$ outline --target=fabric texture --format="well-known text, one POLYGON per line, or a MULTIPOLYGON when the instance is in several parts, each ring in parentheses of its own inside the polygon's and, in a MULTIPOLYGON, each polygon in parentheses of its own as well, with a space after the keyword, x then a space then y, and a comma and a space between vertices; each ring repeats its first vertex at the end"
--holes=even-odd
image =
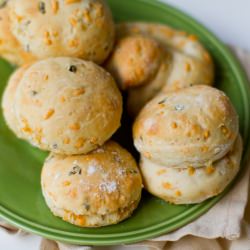
MULTIPOLYGON (((250 212, 249 191, 250 159, 244 163, 246 165, 231 190, 213 207, 206 213, 196 220, 181 228, 175 231, 147 241, 141 242, 136 244, 104 247, 77 246, 60 243, 45 239, 42 239, 40 246, 40 250, 202 250, 250 250, 250 212)), ((250 53, 238 48, 232 48, 233 51, 240 60, 250 79, 250 53)), ((1 220, 0 223, 0 233, 6 232, 4 233, 12 233, 14 237, 23 237, 26 233, 13 227, 1 220)), ((27 234, 23 239, 24 241, 26 237, 33 237, 27 234)))

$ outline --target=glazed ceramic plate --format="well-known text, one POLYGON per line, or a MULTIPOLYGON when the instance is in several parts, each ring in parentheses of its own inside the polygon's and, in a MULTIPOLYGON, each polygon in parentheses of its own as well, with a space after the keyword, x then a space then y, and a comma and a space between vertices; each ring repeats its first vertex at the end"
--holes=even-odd
MULTIPOLYGON (((221 195, 197 205, 191 205, 181 206, 171 205, 144 192, 140 205, 131 218, 117 225, 93 229, 80 228, 67 223, 58 218, 54 217, 47 207, 42 196, 40 186, 40 172, 46 154, 17 139, 7 128, 1 113, 0 118, 0 215, 9 222, 25 230, 48 238, 73 244, 90 245, 107 245, 125 243, 130 243, 147 239, 172 231, 190 222, 207 211, 227 192, 230 187, 221 195)), ((226 92, 237 109, 240 119, 240 129, 245 143, 244 160, 246 157, 246 152, 249 147, 249 138, 250 92, 245 74, 237 61, 223 44, 212 34, 208 30, 188 16, 170 6, 151 0, 109 0, 116 21, 147 21, 164 23, 197 35, 213 56, 216 66, 216 87, 226 92)), ((9 76, 13 68, 1 59, 0 64, 0 91, 2 92, 9 76)), ((118 139, 123 138, 121 129, 118 139)), ((125 140, 119 143, 127 145, 125 140)))

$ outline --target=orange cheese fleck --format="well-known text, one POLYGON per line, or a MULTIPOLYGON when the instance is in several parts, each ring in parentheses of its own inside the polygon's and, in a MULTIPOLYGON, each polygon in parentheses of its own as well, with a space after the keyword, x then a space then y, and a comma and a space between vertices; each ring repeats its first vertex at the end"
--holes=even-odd
POLYGON ((72 183, 69 181, 64 181, 63 184, 63 186, 68 186, 72 183))
POLYGON ((161 185, 166 189, 171 189, 172 187, 171 183, 167 182, 165 182, 161 185))
POLYGON ((156 174, 159 175, 161 175, 167 172, 167 170, 165 169, 162 169, 158 170, 156 174))
POLYGON ((75 27, 77 26, 77 20, 73 18, 70 18, 69 21, 72 26, 75 27))
POLYGON ((75 146, 75 148, 81 148, 84 144, 85 141, 84 138, 79 138, 76 143, 75 146))
POLYGON ((27 120, 24 118, 22 118, 22 123, 24 124, 24 128, 23 126, 22 131, 28 133, 32 133, 32 130, 29 125, 27 120))
POLYGON ((60 100, 63 104, 66 100, 64 96, 63 95, 60 99, 60 100))
POLYGON ((55 112, 55 110, 54 109, 50 109, 44 116, 44 119, 47 120, 52 117, 55 112))
POLYGON ((76 89, 73 91, 73 95, 75 96, 79 96, 85 93, 85 89, 83 87, 81 88, 76 89))
POLYGON ((203 135, 204 135, 204 139, 208 139, 210 135, 210 131, 206 130, 203 135))
POLYGON ((78 225, 83 226, 86 224, 86 220, 85 216, 81 215, 78 215, 77 217, 77 221, 76 219, 78 225))
POLYGON ((207 174, 211 174, 214 173, 215 169, 213 166, 207 166, 206 168, 206 172, 207 174))
POLYGON ((80 124, 78 123, 73 123, 75 124, 71 124, 69 127, 70 129, 76 131, 80 129, 80 124))
POLYGON ((32 133, 32 129, 28 126, 26 126, 22 128, 22 131, 28 133, 32 133))
POLYGON ((44 32, 44 37, 47 38, 50 36, 50 33, 47 31, 44 32))
POLYGON ((188 169, 188 173, 191 177, 195 172, 195 168, 191 166, 189 166, 188 169))
POLYGON ((70 40, 68 42, 69 47, 77 47, 79 44, 78 40, 74 39, 70 40))
POLYGON ((41 133, 37 133, 35 136, 36 141, 40 144, 42 139, 42 134, 41 133))
POLYGON ((51 45, 52 44, 52 40, 50 38, 50 33, 47 31, 45 31, 44 34, 44 43, 47 45, 51 45))
POLYGON ((176 129, 178 126, 176 122, 174 122, 171 124, 172 128, 176 129))
POLYGON ((178 190, 175 192, 176 196, 181 196, 182 195, 181 191, 178 190))
POLYGON ((188 36, 188 39, 191 41, 197 41, 198 39, 196 35, 191 34, 191 35, 188 36))
POLYGON ((48 80, 49 76, 48 75, 44 75, 44 78, 43 78, 46 82, 48 80))
POLYGON ((45 39, 44 41, 46 45, 52 45, 52 40, 50 39, 45 39))
POLYGON ((85 10, 83 14, 83 16, 85 20, 85 22, 89 23, 90 21, 91 23, 91 18, 88 10, 85 10))
POLYGON ((201 127, 197 124, 193 124, 192 127, 192 133, 193 135, 197 133, 200 133, 201 129, 201 127))
POLYGON ((187 64, 186 62, 185 67, 186 72, 190 72, 191 68, 191 66, 188 62, 187 64))
POLYGON ((206 146, 202 146, 201 149, 202 152, 207 152, 208 151, 208 147, 206 146))
POLYGON ((80 0, 65 0, 65 3, 67 4, 78 3, 82 1, 80 0))
POLYGON ((65 144, 69 144, 70 143, 70 139, 68 138, 64 138, 63 143, 65 144))
POLYGON ((17 14, 17 21, 20 23, 23 19, 23 17, 22 16, 18 16, 17 14))
POLYGON ((59 4, 57 0, 52 0, 51 4, 53 13, 56 14, 57 13, 59 8, 59 4))

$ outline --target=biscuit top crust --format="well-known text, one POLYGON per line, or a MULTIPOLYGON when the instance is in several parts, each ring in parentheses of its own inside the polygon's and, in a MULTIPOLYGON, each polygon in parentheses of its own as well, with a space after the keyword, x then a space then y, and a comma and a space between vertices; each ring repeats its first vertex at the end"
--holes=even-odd
POLYGON ((171 166, 179 166, 185 164, 189 164, 197 167, 221 158, 230 150, 237 136, 239 127, 238 115, 228 97, 221 91, 211 87, 203 85, 199 85, 167 93, 160 94, 147 104, 142 110, 134 123, 133 130, 134 142, 138 151, 161 164, 168 164, 171 166))
POLYGON ((101 147, 86 155, 70 156, 69 157, 51 154, 45 162, 42 173, 42 184, 45 194, 55 199, 55 203, 58 208, 72 211, 77 214, 83 214, 87 215, 96 214, 105 214, 120 211, 129 206, 140 199, 142 186, 142 181, 139 170, 135 161, 129 153, 115 142, 109 141, 101 147))

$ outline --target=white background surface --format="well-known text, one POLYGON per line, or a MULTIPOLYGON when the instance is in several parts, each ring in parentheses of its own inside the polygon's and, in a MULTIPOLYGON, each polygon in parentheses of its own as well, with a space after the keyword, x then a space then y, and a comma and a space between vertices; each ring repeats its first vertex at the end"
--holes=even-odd
MULTIPOLYGON (((237 45, 250 51, 250 0, 163 0, 163 1, 171 4, 191 15, 206 26, 218 36, 222 40, 226 43, 233 45, 237 45)), ((40 238, 36 236, 18 236, 8 235, 0 230, 0 250, 38 250, 39 248, 40 238)))
POLYGON ((203 24, 212 31, 222 40, 226 43, 233 45, 237 45, 241 47, 250 51, 250 0, 162 0, 162 1, 170 4, 184 11, 196 19, 203 24))

